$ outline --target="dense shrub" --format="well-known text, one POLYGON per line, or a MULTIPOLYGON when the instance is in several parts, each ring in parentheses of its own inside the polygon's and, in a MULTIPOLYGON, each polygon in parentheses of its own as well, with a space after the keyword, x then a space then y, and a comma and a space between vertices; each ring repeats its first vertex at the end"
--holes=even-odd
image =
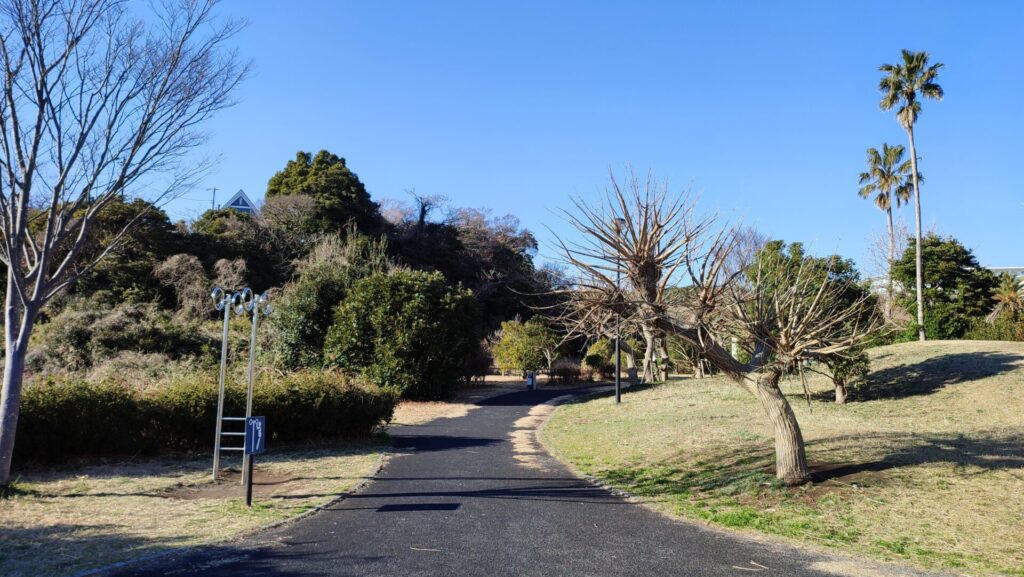
POLYGON ((441 273, 411 272, 402 271, 387 275, 377 274, 357 282, 339 308, 335 323, 329 331, 324 349, 325 361, 346 371, 361 373, 369 382, 392 388, 409 398, 440 398, 446 396, 462 375, 465 364, 479 346, 479 309, 470 291, 449 287, 441 273))
POLYGON ((350 229, 347 238, 327 237, 321 239, 306 258, 298 265, 298 279, 285 287, 271 319, 276 335, 276 349, 282 364, 289 369, 318 367, 322 364, 324 342, 328 329, 332 323, 335 310, 355 281, 375 273, 386 271, 390 266, 386 256, 386 244, 382 241, 376 241, 360 235, 350 229))
POLYGON ((976 340, 1023 341, 1024 341, 1024 316, 1011 313, 1003 313, 992 319, 977 319, 964 338, 976 340))
MULTIPOLYGON (((981 318, 993 309, 992 291, 998 286, 998 279, 991 271, 980 266, 974 254, 953 237, 943 238, 930 233, 922 241, 923 267, 923 292, 925 307, 925 331, 928 337, 934 339, 954 339, 963 337, 977 318, 981 318)), ((893 279, 907 289, 904 304, 911 317, 916 319, 916 289, 915 240, 910 238, 910 242, 901 258, 893 264, 893 279)), ((902 335, 902 340, 912 340, 917 338, 917 325, 914 321, 902 335)))
POLYGON ((558 340, 554 332, 544 323, 537 319, 532 319, 524 323, 517 320, 507 321, 501 324, 500 338, 493 348, 494 359, 500 369, 515 371, 535 371, 547 366, 549 355, 553 354, 558 345, 558 340))
MULTIPOLYGON (((216 396, 216 376, 209 374, 180 379, 149 393, 118 383, 89 383, 81 380, 49 381, 25 388, 17 435, 16 458, 21 461, 50 461, 70 457, 158 453, 172 451, 212 450, 215 426, 216 396)), ((282 375, 265 375, 258 380, 254 395, 254 413, 266 416, 271 440, 282 442, 301 441, 310 439, 365 436, 391 418, 397 396, 389 390, 351 384, 341 374, 328 372, 299 372, 282 375)), ((225 416, 244 414, 245 389, 241 384, 232 384, 226 391, 225 416)))
POLYGON ((590 345, 584 357, 584 371, 593 376, 599 376, 606 379, 613 377, 615 368, 614 361, 614 342, 608 339, 600 338, 590 345))

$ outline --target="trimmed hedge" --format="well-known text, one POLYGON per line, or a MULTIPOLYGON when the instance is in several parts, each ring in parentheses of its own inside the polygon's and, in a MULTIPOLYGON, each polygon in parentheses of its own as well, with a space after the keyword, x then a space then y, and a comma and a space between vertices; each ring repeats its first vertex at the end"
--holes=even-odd
MULTIPOLYGON (((195 451, 212 451, 216 406, 216 380, 208 375, 191 379, 179 380, 146 395, 116 382, 94 384, 79 380, 39 383, 25 388, 18 425, 15 459, 19 461, 51 461, 77 457, 195 451)), ((254 393, 254 414, 266 416, 270 442, 288 442, 330 438, 366 436, 391 419, 397 398, 394 392, 376 387, 352 385, 342 375, 332 372, 298 372, 259 378, 254 393)), ((230 384, 226 392, 225 416, 244 415, 245 388, 239 384, 230 384)))

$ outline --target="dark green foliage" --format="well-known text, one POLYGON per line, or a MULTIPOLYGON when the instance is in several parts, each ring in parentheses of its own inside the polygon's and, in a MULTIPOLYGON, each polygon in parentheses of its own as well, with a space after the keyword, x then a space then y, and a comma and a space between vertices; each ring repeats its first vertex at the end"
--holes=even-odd
POLYGON ((823 360, 829 369, 832 380, 836 385, 856 389, 858 385, 862 384, 870 371, 870 358, 864 349, 859 347, 845 352, 841 355, 830 355, 823 360))
POLYGON ((479 309, 470 291, 448 286, 442 274, 415 271, 373 275, 355 283, 338 310, 335 323, 329 330, 324 350, 325 360, 332 365, 353 373, 361 373, 369 382, 393 389, 410 398, 441 398, 446 396, 462 375, 467 361, 479 345, 479 309))
POLYGON ((128 202, 113 198, 98 214, 89 232, 89 241, 83 249, 80 258, 83 262, 89 262, 97 257, 134 218, 135 223, 114 249, 92 270, 77 281, 72 292, 81 295, 89 295, 99 290, 108 291, 114 299, 132 302, 146 302, 167 296, 157 280, 150 274, 155 265, 171 255, 181 251, 185 241, 175 228, 164 211, 143 200, 138 199, 128 202))
POLYGON ((228 208, 205 211, 192 225, 185 252, 198 256, 208 271, 213 271, 214 263, 221 259, 244 259, 246 264, 245 284, 258 293, 273 287, 283 285, 291 275, 294 252, 282 239, 268 231, 262 222, 245 213, 228 208))
MULTIPOLYGON (((148 454, 212 449, 216 406, 216 382, 213 374, 178 381, 149 394, 118 384, 109 383, 91 384, 77 380, 62 382, 50 381, 26 387, 19 422, 16 458, 20 461, 53 461, 71 457, 148 454)), ((266 417, 272 444, 316 439, 365 436, 390 419, 397 399, 393 392, 377 388, 353 385, 336 372, 300 372, 260 378, 255 388, 254 411, 266 417)), ((241 414, 244 409, 244 387, 233 384, 227 391, 226 414, 241 414)))
POLYGON ((311 153, 299 151, 294 160, 289 161, 283 170, 277 173, 269 180, 266 193, 267 197, 290 195, 307 195, 315 199, 316 209, 310 224, 316 232, 340 232, 352 222, 360 232, 374 234, 383 230, 378 205, 372 201, 363 184, 355 173, 348 169, 345 159, 322 149, 314 157, 311 153))
MULTIPOLYGON (((977 318, 982 317, 993 308, 992 292, 998 285, 998 280, 992 272, 980 266, 972 252, 952 237, 943 238, 930 233, 923 239, 922 248, 926 334, 931 338, 942 339, 953 339, 962 337, 971 327, 977 318)), ((893 277, 907 291, 904 303, 912 317, 916 314, 915 263, 915 240, 910 238, 910 242, 902 257, 893 265, 893 277)), ((912 339, 917 333, 916 324, 907 329, 906 335, 912 339)))
POLYGON ((324 238, 298 267, 298 279, 284 288, 271 321, 276 333, 276 348, 281 364, 290 369, 322 366, 324 341, 334 318, 335 310, 353 283, 372 274, 385 271, 390 267, 386 255, 386 244, 382 241, 375 241, 350 229, 346 239, 324 238))
POLYGON ((451 284, 459 284, 471 290, 481 306, 483 332, 490 333, 497 329, 502 321, 517 317, 529 318, 533 313, 530 304, 540 304, 539 297, 547 287, 542 285, 543 277, 536 274, 533 265, 533 258, 537 250, 537 242, 529 231, 521 228, 518 220, 514 216, 492 217, 485 211, 470 209, 460 209, 453 212, 449 219, 442 223, 416 220, 400 223, 393 232, 393 245, 397 257, 402 263, 414 268, 441 271, 451 284))
POLYGON ((1024 341, 1024 316, 1009 312, 997 316, 992 319, 976 319, 968 332, 963 336, 967 339, 978 340, 1024 341))

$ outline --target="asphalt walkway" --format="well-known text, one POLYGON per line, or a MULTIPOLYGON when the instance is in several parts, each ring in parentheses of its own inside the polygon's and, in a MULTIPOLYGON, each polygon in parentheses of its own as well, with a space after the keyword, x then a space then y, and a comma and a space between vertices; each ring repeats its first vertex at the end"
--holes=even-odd
POLYGON ((824 555, 768 541, 760 541, 690 523, 675 522, 577 478, 536 443, 534 432, 551 408, 541 404, 566 392, 542 390, 507 394, 485 400, 465 416, 392 429, 395 451, 377 477, 360 492, 315 515, 241 543, 220 546, 165 559, 148 568, 130 567, 117 575, 292 576, 582 576, 691 577, 771 575, 791 577, 852 575, 863 576, 917 576, 923 574, 895 567, 824 555))

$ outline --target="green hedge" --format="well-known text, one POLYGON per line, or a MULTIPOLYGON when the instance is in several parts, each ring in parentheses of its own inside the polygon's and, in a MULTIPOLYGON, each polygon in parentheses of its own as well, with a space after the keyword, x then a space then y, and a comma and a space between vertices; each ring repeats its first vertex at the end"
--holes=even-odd
MULTIPOLYGON (((213 376, 204 376, 177 381, 145 395, 121 384, 109 383, 94 384, 78 380, 34 384, 25 389, 18 426, 15 458, 19 461, 49 461, 81 457, 212 450, 216 407, 216 382, 213 376)), ((266 416, 270 443, 329 438, 366 436, 391 418, 397 398, 393 392, 376 387, 353 385, 335 372, 300 372, 260 378, 254 396, 254 414, 266 416)), ((226 395, 225 416, 243 415, 245 391, 241 384, 229 385, 226 395)))

